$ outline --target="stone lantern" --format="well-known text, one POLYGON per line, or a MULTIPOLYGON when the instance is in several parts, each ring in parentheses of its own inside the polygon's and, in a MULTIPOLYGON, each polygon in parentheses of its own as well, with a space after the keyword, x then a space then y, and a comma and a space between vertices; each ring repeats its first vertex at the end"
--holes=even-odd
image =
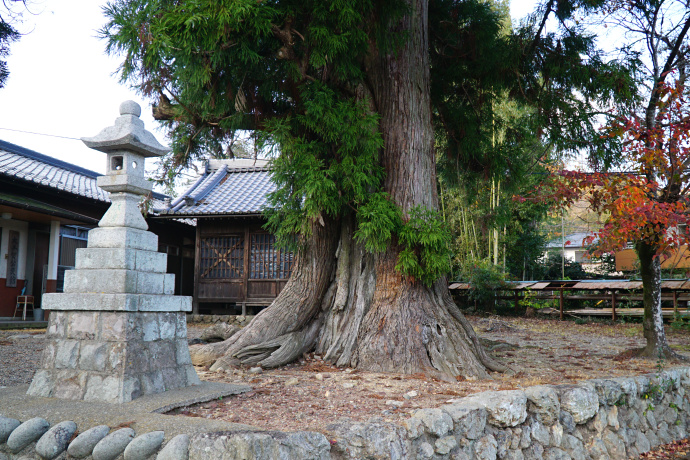
POLYGON ((81 139, 88 147, 107 153, 107 174, 97 178, 97 185, 110 193, 111 205, 95 229, 89 232, 87 248, 77 249, 75 270, 65 272, 64 292, 43 295, 43 308, 51 311, 47 333, 47 341, 41 367, 34 376, 28 395, 122 403, 146 394, 156 393, 201 383, 191 363, 188 347, 185 312, 191 311, 191 297, 174 296, 174 275, 166 273, 167 255, 158 251, 158 236, 150 232, 139 208, 142 197, 150 192, 152 186, 144 177, 144 158, 160 156, 168 152, 145 127, 139 117, 141 110, 137 102, 127 101, 120 105, 120 115, 113 126, 106 128, 95 137, 81 139))
POLYGON ((89 147, 107 154, 107 162, 106 175, 97 178, 97 186, 110 193, 112 204, 99 223, 99 227, 125 227, 146 230, 148 227, 138 208, 142 196, 151 192, 151 185, 144 175, 144 158, 163 156, 169 149, 161 145, 152 134, 144 129, 144 123, 139 118, 141 110, 138 104, 132 101, 124 101, 120 107, 121 116, 116 119, 115 125, 104 129, 99 135, 91 138, 83 138, 82 141, 89 147))

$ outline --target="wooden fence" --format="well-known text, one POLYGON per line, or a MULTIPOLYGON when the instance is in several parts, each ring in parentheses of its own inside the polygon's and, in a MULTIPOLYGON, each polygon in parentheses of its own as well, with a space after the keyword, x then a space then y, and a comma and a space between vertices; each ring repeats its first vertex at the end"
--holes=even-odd
MULTIPOLYGON (((581 316, 610 316, 614 321, 620 316, 643 316, 643 308, 620 307, 620 301, 633 301, 642 302, 642 282, 638 280, 556 280, 554 281, 531 281, 507 282, 506 286, 496 292, 496 299, 513 301, 517 308, 520 301, 527 296, 532 296, 536 300, 558 300, 560 318, 563 319, 565 314, 581 316), (564 310, 564 304, 566 300, 594 300, 609 307, 564 310)), ((662 280, 662 302, 671 303, 673 308, 662 308, 663 317, 670 318, 676 315, 689 316, 688 303, 690 299, 690 279, 662 280)), ((469 283, 456 282, 450 284, 449 288, 454 295, 461 296, 467 296, 471 287, 469 283)))

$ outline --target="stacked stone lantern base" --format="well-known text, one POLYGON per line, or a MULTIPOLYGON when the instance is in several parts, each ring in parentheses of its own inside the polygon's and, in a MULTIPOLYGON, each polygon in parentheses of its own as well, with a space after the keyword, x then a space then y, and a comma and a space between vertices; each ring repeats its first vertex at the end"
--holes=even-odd
POLYGON ((166 254, 157 252, 157 236, 144 230, 118 227, 93 229, 89 235, 88 247, 77 250, 75 269, 65 273, 64 293, 44 295, 44 308, 51 311, 41 368, 36 374, 28 391, 29 395, 69 399, 94 400, 116 403, 127 402, 146 394, 157 393, 200 383, 191 362, 187 341, 186 311, 191 311, 191 297, 173 296, 174 275, 166 274, 166 254))
POLYGON ((200 383, 197 375, 191 363, 187 341, 186 319, 184 312, 122 312, 100 311, 51 311, 41 369, 36 373, 28 393, 37 396, 84 400, 95 400, 114 403, 128 402, 145 394, 157 393, 200 383))

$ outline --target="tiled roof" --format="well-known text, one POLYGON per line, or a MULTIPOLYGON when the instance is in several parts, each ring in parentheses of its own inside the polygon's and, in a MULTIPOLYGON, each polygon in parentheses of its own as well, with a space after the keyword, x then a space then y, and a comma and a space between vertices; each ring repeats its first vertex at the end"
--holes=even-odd
MULTIPOLYGON (((565 242, 567 243, 565 246, 566 249, 571 249, 584 247, 588 247, 592 244, 598 242, 599 237, 595 236, 591 244, 583 245, 583 240, 588 237, 593 236, 593 232, 576 232, 578 233, 567 234, 565 237, 565 242)), ((547 248, 559 248, 563 247, 563 239, 559 238, 549 242, 547 245, 547 248)))
POLYGON ((48 187, 100 201, 109 202, 108 194, 96 186, 96 179, 100 174, 10 143, 0 140, 0 175, 3 175, 32 182, 48 187))
POLYGON ((191 217, 260 214, 267 205, 267 194, 275 190, 275 185, 271 182, 270 171, 267 162, 259 160, 212 160, 207 165, 205 171, 193 185, 182 195, 172 202, 168 209, 156 209, 156 214, 184 217, 191 217))
MULTIPOLYGON (((96 186, 96 178, 102 174, 83 168, 8 142, 0 140, 0 175, 35 183, 47 187, 88 198, 108 203, 110 202, 108 193, 96 186)), ((166 196, 158 193, 153 193, 154 202, 163 202, 166 196)))

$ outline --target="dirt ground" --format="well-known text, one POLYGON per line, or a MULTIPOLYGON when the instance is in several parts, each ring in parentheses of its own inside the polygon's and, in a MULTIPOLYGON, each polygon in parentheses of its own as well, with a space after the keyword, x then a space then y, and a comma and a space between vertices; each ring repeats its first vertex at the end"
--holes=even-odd
MULTIPOLYGON (((319 356, 312 354, 285 368, 251 373, 247 369, 211 372, 203 368, 196 368, 202 380, 249 384, 254 388, 250 393, 177 410, 177 414, 228 420, 280 431, 310 430, 324 432, 327 425, 342 417, 363 421, 375 416, 391 422, 400 422, 416 409, 444 405, 448 400, 483 391, 518 389, 540 384, 561 384, 596 378, 636 375, 657 372, 660 367, 667 368, 682 364, 664 361, 618 358, 621 352, 644 345, 641 324, 591 322, 586 324, 548 319, 499 317, 468 317, 481 339, 487 344, 493 355, 514 369, 514 374, 493 373, 490 380, 444 382, 422 375, 383 374, 336 368, 324 362, 319 356)), ((667 327, 668 338, 673 349, 690 357, 690 334, 667 327)), ((198 336, 204 327, 191 325, 190 337, 198 336)))

